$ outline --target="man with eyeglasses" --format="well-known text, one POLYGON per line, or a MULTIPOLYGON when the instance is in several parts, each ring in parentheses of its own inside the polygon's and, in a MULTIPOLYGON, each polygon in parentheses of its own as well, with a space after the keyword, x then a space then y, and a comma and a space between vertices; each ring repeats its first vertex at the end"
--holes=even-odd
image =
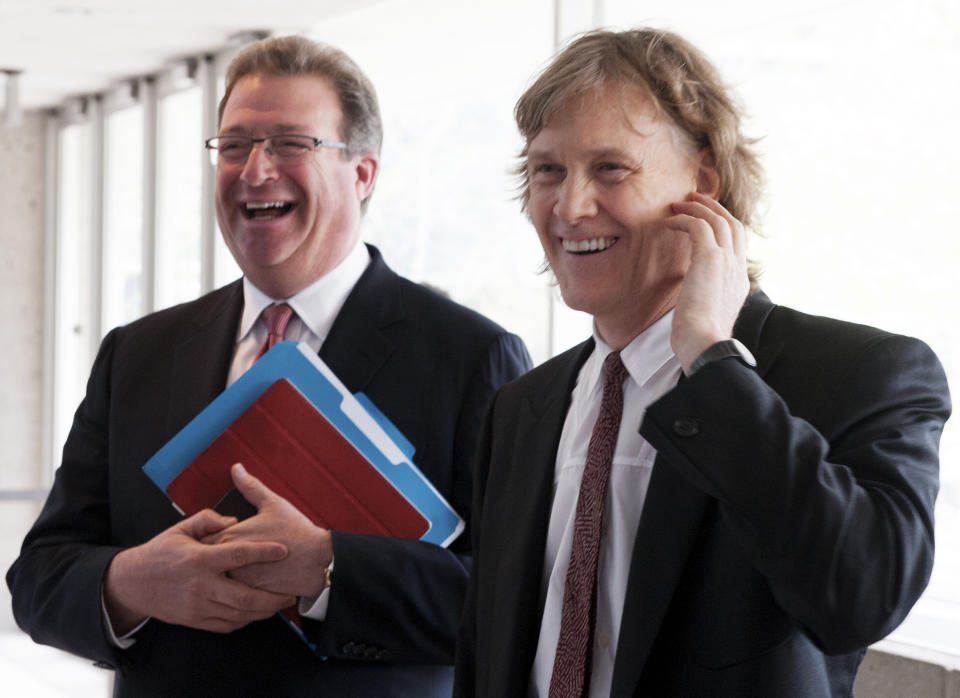
POLYGON ((209 510, 180 521, 166 498, 140 471, 147 459, 255 361, 269 333, 266 317, 284 313, 285 337, 308 343, 353 392, 363 391, 416 446, 415 462, 458 512, 469 520, 474 445, 491 392, 530 367, 523 342, 488 320, 392 273, 374 247, 360 243, 360 225, 378 174, 381 126, 375 91, 359 69, 343 52, 298 37, 265 40, 242 51, 229 68, 217 136, 207 141, 217 169, 216 211, 224 239, 244 274, 242 281, 112 331, 103 341, 49 498, 8 575, 17 622, 34 638, 116 669, 116 696, 449 696, 454 642, 468 573, 469 537, 455 541, 449 550, 417 541, 336 532, 319 528, 240 467, 232 472, 236 487, 259 511, 240 523, 209 510), (306 643, 275 614, 297 602, 306 643))

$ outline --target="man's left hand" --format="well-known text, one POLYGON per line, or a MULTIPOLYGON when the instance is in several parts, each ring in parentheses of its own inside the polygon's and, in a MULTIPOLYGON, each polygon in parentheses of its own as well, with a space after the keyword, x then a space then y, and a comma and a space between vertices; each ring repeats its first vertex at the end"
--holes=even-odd
POLYGON ((219 543, 231 540, 244 540, 281 542, 288 548, 288 555, 279 562, 253 564, 231 570, 229 576, 254 587, 278 593, 304 597, 316 597, 325 587, 325 570, 333 557, 332 538, 329 531, 315 525, 289 501, 272 491, 257 478, 246 471, 238 462, 232 467, 231 474, 235 486, 248 502, 258 510, 257 514, 205 539, 207 543, 219 543))
POLYGON ((712 344, 731 337, 734 323, 749 291, 746 257, 747 240, 743 224, 712 198, 694 192, 684 201, 671 204, 673 215, 666 220, 669 228, 687 233, 692 243, 691 263, 684 280, 675 310, 672 327, 671 345, 685 372, 699 355, 712 344))

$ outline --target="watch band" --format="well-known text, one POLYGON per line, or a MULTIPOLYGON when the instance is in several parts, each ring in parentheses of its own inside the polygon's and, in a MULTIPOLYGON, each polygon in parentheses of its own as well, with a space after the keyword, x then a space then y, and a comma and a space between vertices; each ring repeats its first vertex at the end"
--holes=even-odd
POLYGON ((756 361, 751 352, 739 340, 731 338, 717 342, 707 348, 693 361, 686 376, 691 376, 707 364, 727 358, 736 358, 750 368, 756 368, 756 361))

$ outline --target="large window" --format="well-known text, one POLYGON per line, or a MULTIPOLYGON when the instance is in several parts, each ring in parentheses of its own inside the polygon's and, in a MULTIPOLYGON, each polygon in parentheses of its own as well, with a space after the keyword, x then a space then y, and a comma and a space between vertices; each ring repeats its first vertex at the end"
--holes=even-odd
POLYGON ((512 120, 512 106, 528 78, 553 50, 552 11, 549 3, 494 0, 484 3, 451 3, 440 0, 407 0, 383 4, 316 25, 310 32, 311 38, 336 44, 355 59, 375 83, 383 112, 385 133, 380 175, 364 225, 365 238, 379 247, 387 261, 400 273, 439 288, 460 302, 472 306, 523 336, 536 360, 546 359, 550 352, 548 329, 550 295, 546 279, 536 274, 543 253, 514 200, 515 183, 509 172, 521 145, 512 120))
POLYGON ((203 95, 200 87, 193 87, 172 93, 160 99, 159 140, 158 155, 157 244, 156 307, 161 308, 193 299, 200 295, 202 284, 201 260, 202 256, 202 155, 199 150, 203 140, 202 103, 203 95))
POLYGON ((143 169, 144 109, 137 104, 115 112, 106 118, 104 222, 103 307, 102 322, 104 328, 111 328, 128 322, 142 315, 145 309, 143 294, 143 169))
POLYGON ((83 123, 65 126, 59 133, 60 170, 57 185, 60 193, 57 220, 55 359, 54 383, 56 388, 53 421, 55 459, 59 460, 59 451, 72 423, 73 414, 83 395, 83 390, 93 357, 92 346, 97 339, 94 335, 92 304, 94 300, 92 273, 94 262, 91 258, 94 239, 93 223, 94 191, 91 180, 92 158, 92 123, 83 123))

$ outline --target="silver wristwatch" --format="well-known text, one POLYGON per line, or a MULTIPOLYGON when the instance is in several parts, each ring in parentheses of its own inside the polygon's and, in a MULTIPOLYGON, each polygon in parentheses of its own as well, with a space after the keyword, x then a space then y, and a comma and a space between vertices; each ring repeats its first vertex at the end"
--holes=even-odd
POLYGON ((739 340, 731 338, 714 343, 705 350, 693 361, 686 376, 691 376, 704 366, 709 363, 732 357, 738 359, 751 368, 756 368, 756 360, 750 351, 739 340))

